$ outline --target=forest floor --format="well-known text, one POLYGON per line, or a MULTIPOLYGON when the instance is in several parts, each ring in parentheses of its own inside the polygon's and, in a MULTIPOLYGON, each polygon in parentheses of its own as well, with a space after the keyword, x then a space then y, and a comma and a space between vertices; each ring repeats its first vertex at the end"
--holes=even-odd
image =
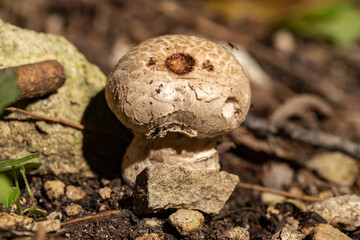
MULTIPOLYGON (((252 105, 249 116, 242 126, 223 138, 218 146, 222 170, 238 175, 241 182, 252 185, 236 188, 219 215, 205 217, 205 223, 201 231, 187 236, 181 236, 167 221, 168 213, 146 216, 135 215, 133 211, 133 189, 117 178, 89 178, 72 174, 52 176, 31 175, 29 180, 39 207, 49 212, 58 212, 61 216, 61 230, 46 235, 50 239, 230 239, 229 234, 235 226, 245 227, 250 234, 250 239, 272 239, 285 224, 283 217, 296 219, 303 228, 327 222, 317 214, 299 208, 309 202, 301 198, 305 195, 320 199, 349 194, 360 194, 360 178, 356 170, 352 179, 344 184, 334 180, 343 164, 333 166, 333 179, 320 172, 332 171, 326 162, 315 168, 311 163, 313 159, 329 154, 330 158, 341 152, 359 164, 360 156, 360 44, 346 49, 338 49, 327 43, 310 39, 300 38, 286 31, 286 41, 281 36, 282 32, 274 32, 258 29, 256 24, 234 24, 230 26, 200 5, 199 1, 180 1, 179 5, 171 6, 154 2, 110 0, 104 1, 87 0, 75 1, 60 0, 56 1, 37 0, 27 11, 20 11, 25 7, 20 4, 12 6, 6 1, 0 1, 0 18, 21 27, 65 36, 93 63, 98 65, 107 76, 120 56, 140 42, 154 36, 175 33, 194 34, 212 39, 222 39, 243 48, 258 62, 260 67, 269 76, 261 84, 252 82, 252 105), (66 213, 65 208, 75 203, 65 195, 54 202, 44 195, 44 182, 57 179, 68 185, 80 186, 87 196, 74 202, 82 207, 80 213, 73 216, 66 213), (276 196, 270 194, 256 186, 280 190, 276 196), (100 189, 111 189, 108 197, 99 194, 100 189), (288 42, 290 47, 281 47, 288 42), (220 21, 222 25, 213 24, 220 21), (284 192, 291 195, 283 196, 284 192)), ((353 239, 360 239, 360 231, 340 229, 353 239)), ((20 232, 0 232, 0 238, 22 236, 20 232)), ((353 174, 350 169, 345 175, 353 174)))

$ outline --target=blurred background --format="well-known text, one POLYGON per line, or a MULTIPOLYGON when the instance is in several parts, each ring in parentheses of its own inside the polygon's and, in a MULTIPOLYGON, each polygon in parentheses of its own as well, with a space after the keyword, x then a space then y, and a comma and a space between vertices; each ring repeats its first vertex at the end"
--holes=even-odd
MULTIPOLYGON (((334 114, 317 124, 301 122, 309 128, 318 128, 335 133, 352 140, 360 140, 360 49, 359 41, 360 35, 360 16, 359 1, 311 0, 189 0, 174 1, 160 0, 80 0, 76 1, 66 0, 31 0, 0 0, 0 18, 15 25, 25 28, 64 36, 79 48, 90 61, 98 65, 107 76, 118 59, 139 42, 158 35, 180 33, 197 35, 225 43, 229 42, 239 48, 238 57, 242 59, 251 78, 253 95, 251 113, 266 118, 284 101, 299 94, 307 93, 319 97, 331 106, 334 114)), ((321 110, 317 109, 318 116, 328 114, 321 114, 321 110)))

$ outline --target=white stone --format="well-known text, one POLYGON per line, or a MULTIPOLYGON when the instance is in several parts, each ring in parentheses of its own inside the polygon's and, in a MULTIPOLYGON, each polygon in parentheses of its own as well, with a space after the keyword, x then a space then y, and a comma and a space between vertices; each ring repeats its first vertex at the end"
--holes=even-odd
POLYGON ((204 222, 204 217, 200 212, 192 210, 183 209, 179 209, 174 213, 169 216, 169 220, 170 224, 174 226, 181 235, 186 236, 192 233, 197 232, 201 230, 204 222))

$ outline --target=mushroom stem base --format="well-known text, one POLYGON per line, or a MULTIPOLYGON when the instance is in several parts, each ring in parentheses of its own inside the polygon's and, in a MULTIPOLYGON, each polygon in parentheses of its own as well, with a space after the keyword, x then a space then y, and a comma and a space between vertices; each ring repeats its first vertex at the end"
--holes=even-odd
POLYGON ((216 139, 203 139, 191 138, 178 133, 169 133, 163 138, 157 138, 153 140, 149 140, 144 136, 135 136, 125 153, 122 163, 122 176, 125 181, 132 186, 134 185, 137 176, 141 171, 147 167, 162 164, 173 166, 180 166, 188 169, 197 170, 203 169, 206 170, 220 170, 219 157, 216 147, 216 139))

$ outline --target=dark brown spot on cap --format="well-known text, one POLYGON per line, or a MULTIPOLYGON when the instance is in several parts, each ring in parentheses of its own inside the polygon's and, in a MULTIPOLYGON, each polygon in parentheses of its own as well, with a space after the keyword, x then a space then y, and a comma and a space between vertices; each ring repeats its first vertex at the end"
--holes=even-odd
POLYGON ((195 61, 193 57, 187 54, 179 53, 174 53, 166 59, 165 64, 168 69, 176 74, 181 75, 191 72, 193 69, 194 64, 195 66, 195 61))
POLYGON ((147 64, 148 67, 155 65, 156 65, 156 60, 152 57, 151 56, 147 64))
POLYGON ((205 60, 207 61, 203 62, 203 68, 207 70, 208 71, 213 71, 214 70, 214 66, 213 65, 210 61, 211 60, 205 60))

